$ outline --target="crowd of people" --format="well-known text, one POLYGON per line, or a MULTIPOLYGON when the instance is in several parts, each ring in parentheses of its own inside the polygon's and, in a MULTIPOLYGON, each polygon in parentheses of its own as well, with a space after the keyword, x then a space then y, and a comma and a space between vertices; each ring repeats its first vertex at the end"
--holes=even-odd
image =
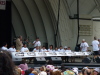
MULTIPOLYGON (((71 52, 74 50, 71 50, 71 48, 66 46, 62 47, 63 46, 53 48, 53 44, 52 46, 51 44, 47 50, 46 47, 41 45, 41 40, 40 42, 39 38, 36 38, 35 42, 34 40, 33 43, 31 43, 33 46, 33 50, 30 51, 32 52, 71 52)), ((2 47, 1 48, 2 50, 6 50, 12 52, 29 52, 30 50, 29 51, 28 45, 29 47, 29 43, 28 39, 24 39, 23 41, 22 36, 20 36, 17 38, 16 39, 13 45, 8 49, 7 47, 7 43, 4 43, 2 47)), ((93 47, 92 51, 93 49, 94 58, 93 56, 93 60, 95 63, 95 59, 99 56, 100 52, 100 39, 97 40, 97 38, 95 36, 94 39, 91 44, 93 44, 91 46, 93 47)), ((76 46, 75 50, 73 51, 76 51, 87 52, 88 50, 89 45, 88 44, 85 39, 82 39, 82 41, 79 46, 76 46)), ((69 57, 61 57, 62 59, 62 61, 69 62, 69 57)), ((75 62, 75 60, 72 56, 71 58, 71 62, 75 62)))
POLYGON ((85 67, 81 69, 81 70, 76 67, 70 68, 68 68, 63 65, 62 66, 58 68, 59 67, 54 66, 52 61, 49 61, 47 65, 43 66, 39 67, 41 68, 37 68, 31 67, 32 68, 28 67, 28 66, 25 60, 22 60, 22 63, 19 65, 15 65, 13 61, 12 62, 12 57, 10 53, 10 52, 2 50, 0 50, 0 75, 100 75, 100 69, 98 68, 93 68, 85 67))
MULTIPOLYGON (((12 45, 8 50, 7 45, 7 43, 4 43, 0 50, 0 75, 100 75, 100 68, 94 68, 84 67, 84 68, 80 70, 76 67, 71 68, 67 68, 63 65, 59 68, 54 66, 52 61, 50 59, 47 65, 43 66, 42 66, 39 68, 32 68, 28 67, 28 66, 25 59, 23 59, 21 64, 16 66, 12 60, 12 57, 10 53, 13 52, 28 52, 30 51, 28 47, 27 48, 28 44, 28 40, 26 40, 22 41, 22 36, 19 36, 15 41, 15 45, 12 45)), ((33 48, 32 52, 70 52, 72 51, 70 47, 65 46, 64 49, 61 45, 59 48, 57 46, 54 50, 53 45, 50 45, 48 49, 47 50, 45 46, 41 47, 41 43, 39 39, 40 38, 36 38, 35 42, 34 40, 32 44, 34 48, 33 48)), ((100 38, 98 41, 96 37, 94 37, 94 40, 92 42, 93 51, 94 55, 94 59, 99 56, 100 44, 100 38)), ((86 39, 82 39, 82 43, 80 44, 79 49, 80 51, 84 52, 88 51, 89 44, 88 46, 88 43, 84 40, 86 39)), ((73 57, 69 57, 67 56, 65 57, 61 57, 63 62, 64 59, 67 62, 69 62, 69 58, 70 58, 71 62, 75 62, 74 58, 73 57)))

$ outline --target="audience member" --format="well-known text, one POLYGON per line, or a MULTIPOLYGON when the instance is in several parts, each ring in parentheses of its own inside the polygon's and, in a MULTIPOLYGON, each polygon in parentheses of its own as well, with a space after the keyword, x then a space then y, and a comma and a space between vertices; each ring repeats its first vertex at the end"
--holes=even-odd
POLYGON ((12 61, 11 57, 9 56, 8 52, 4 51, 1 50, 0 53, 0 75, 16 75, 15 68, 15 66, 13 62, 12 61))
POLYGON ((23 71, 28 70, 28 66, 25 60, 22 60, 22 62, 19 66, 23 71))
POLYGON ((43 67, 40 67, 40 73, 37 75, 47 75, 47 73, 45 72, 43 67))

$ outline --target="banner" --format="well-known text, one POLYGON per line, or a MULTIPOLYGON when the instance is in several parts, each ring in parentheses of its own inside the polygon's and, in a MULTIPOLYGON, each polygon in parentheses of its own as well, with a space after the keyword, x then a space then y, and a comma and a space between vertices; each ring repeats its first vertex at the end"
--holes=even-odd
POLYGON ((0 0, 0 10, 5 10, 6 6, 6 0, 0 0))
POLYGON ((21 58, 34 57, 51 57, 64 56, 86 56, 91 55, 91 52, 64 52, 66 53, 62 52, 13 52, 11 53, 13 58, 21 58))

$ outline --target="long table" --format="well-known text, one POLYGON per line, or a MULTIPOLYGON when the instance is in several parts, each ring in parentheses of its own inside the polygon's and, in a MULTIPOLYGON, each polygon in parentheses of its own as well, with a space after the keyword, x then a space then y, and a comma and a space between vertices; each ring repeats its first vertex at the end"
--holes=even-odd
POLYGON ((13 52, 11 53, 13 58, 21 58, 34 57, 51 57, 64 56, 87 56, 91 54, 91 52, 13 52))

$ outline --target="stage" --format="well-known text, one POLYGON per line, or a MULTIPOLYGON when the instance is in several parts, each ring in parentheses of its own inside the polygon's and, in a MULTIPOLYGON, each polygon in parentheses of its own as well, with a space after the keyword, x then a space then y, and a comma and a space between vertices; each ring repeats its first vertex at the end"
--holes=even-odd
MULTIPOLYGON (((64 63, 58 64, 54 64, 55 67, 59 67, 60 68, 62 64, 63 66, 64 64, 65 68, 69 68, 78 67, 79 69, 83 69, 81 68, 88 66, 89 68, 93 68, 100 67, 100 63, 92 62, 90 63, 64 63)), ((34 68, 32 67, 37 68, 39 68, 44 65, 45 66, 48 64, 28 64, 29 68, 34 68)))

